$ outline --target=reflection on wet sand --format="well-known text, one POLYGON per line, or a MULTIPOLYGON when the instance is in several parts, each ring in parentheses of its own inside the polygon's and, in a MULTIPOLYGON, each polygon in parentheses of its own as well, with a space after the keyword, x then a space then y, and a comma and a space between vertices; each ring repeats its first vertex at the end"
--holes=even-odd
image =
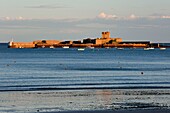
POLYGON ((110 90, 97 90, 96 93, 96 95, 99 95, 95 97, 97 97, 97 98, 99 106, 102 106, 106 108, 107 109, 110 107, 114 100, 113 99, 115 98, 112 98, 112 91, 110 90))

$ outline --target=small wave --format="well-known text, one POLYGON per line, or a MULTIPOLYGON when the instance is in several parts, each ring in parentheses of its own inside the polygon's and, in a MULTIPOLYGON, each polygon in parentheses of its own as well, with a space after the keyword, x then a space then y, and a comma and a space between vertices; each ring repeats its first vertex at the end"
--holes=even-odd
POLYGON ((170 82, 142 82, 138 83, 140 82, 133 83, 129 82, 127 83, 77 83, 73 84, 75 83, 71 84, 54 84, 48 85, 50 84, 46 85, 47 84, 41 85, 12 85, 0 86, 0 88, 25 88, 23 87, 27 88, 42 87, 54 87, 69 86, 94 86, 98 85, 96 86, 107 85, 146 85, 161 84, 159 85, 164 84, 165 86, 165 84, 169 85, 170 83, 170 82))
POLYGON ((126 68, 122 67, 119 67, 115 68, 68 68, 65 70, 71 70, 86 71, 163 71, 170 70, 170 68, 128 68, 124 67, 126 68))
POLYGON ((0 90, 0 92, 4 92, 15 91, 44 91, 59 90, 93 90, 97 89, 95 90, 100 89, 117 89, 115 90, 124 89, 170 89, 170 86, 134 86, 126 87, 122 86, 124 87, 49 87, 35 88, 25 88, 11 89, 4 89, 0 90))

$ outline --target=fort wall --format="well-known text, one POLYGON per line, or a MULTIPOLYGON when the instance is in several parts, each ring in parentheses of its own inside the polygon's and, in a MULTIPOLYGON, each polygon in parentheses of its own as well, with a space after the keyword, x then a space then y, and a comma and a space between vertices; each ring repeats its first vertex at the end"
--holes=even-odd
POLYGON ((12 48, 35 48, 35 44, 32 42, 13 42, 10 44, 13 44, 9 47, 12 48))

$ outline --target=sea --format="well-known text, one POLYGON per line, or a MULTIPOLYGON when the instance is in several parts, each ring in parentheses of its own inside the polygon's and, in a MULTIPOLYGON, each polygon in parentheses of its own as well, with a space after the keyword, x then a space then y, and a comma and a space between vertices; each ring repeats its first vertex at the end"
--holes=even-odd
POLYGON ((162 50, 157 49, 148 51, 141 49, 130 49, 118 50, 114 48, 106 49, 85 49, 84 51, 80 51, 76 48, 62 49, 64 48, 48 49, 43 48, 33 49, 13 49, 7 48, 7 44, 2 44, 0 47, 0 91, 25 91, 48 90, 87 89, 115 89, 148 88, 170 88, 170 49, 162 50))
MULTIPOLYGON (((170 48, 163 50, 156 48, 152 50, 145 50, 142 48, 126 48, 122 49, 112 48, 86 48, 80 51, 78 48, 46 48, 24 49, 17 49, 7 48, 7 44, 2 44, 1 42, 0 47, 0 95, 7 95, 16 92, 25 93, 30 92, 27 94, 38 92, 58 92, 66 93, 70 92, 79 91, 79 93, 84 91, 87 93, 89 90, 93 92, 97 90, 100 91, 104 90, 115 91, 120 91, 124 90, 129 91, 133 90, 152 91, 156 91, 160 90, 165 92, 170 90, 170 48)), ((1 112, 10 109, 4 108, 1 104, 0 109, 1 112)), ((164 98, 169 102, 170 100, 168 92, 164 98)), ((18 105, 13 104, 9 104, 14 108, 18 105)), ((1 97, 0 102, 4 101, 1 97)), ((18 107, 16 111, 22 108, 18 107)), ((8 104, 11 102, 7 102, 8 104)), ((74 107, 75 105, 71 106, 74 107)))

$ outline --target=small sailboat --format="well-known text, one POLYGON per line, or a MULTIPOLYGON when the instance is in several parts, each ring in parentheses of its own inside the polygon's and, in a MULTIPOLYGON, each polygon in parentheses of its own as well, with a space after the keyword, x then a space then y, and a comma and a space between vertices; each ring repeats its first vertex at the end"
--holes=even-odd
POLYGON ((8 47, 12 47, 13 45, 13 37, 12 40, 8 43, 8 47))

